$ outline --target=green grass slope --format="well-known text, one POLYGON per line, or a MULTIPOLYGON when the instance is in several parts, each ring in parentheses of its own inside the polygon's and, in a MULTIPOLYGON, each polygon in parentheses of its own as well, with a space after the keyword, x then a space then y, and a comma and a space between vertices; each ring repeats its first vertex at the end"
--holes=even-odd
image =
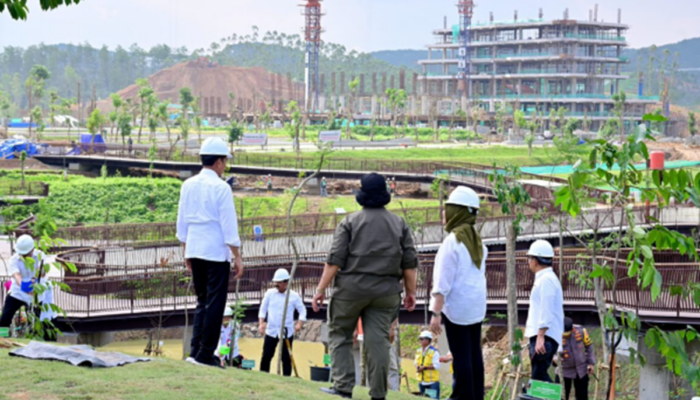
MULTIPOLYGON (((331 400, 337 398, 323 394, 318 390, 325 385, 292 378, 287 378, 250 371, 232 369, 222 370, 191 365, 184 362, 159 359, 149 362, 108 369, 90 369, 74 367, 68 364, 56 362, 28 360, 9 356, 7 350, 0 350, 0 388, 0 399, 86 400, 167 400, 190 399, 205 400, 209 399, 264 400, 331 400)), ((367 389, 357 388, 354 394, 354 399, 370 399, 367 389)), ((407 400, 414 397, 392 392, 387 399, 394 400, 407 400)))

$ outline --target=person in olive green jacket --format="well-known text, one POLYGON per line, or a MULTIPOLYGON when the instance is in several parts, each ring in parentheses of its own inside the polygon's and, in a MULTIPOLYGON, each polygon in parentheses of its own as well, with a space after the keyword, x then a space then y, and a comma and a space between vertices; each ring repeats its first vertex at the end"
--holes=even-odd
POLYGON ((385 177, 372 173, 363 177, 356 199, 363 209, 346 217, 337 227, 332 247, 313 302, 314 311, 318 312, 324 299, 325 291, 334 279, 333 294, 328 309, 329 344, 332 360, 332 372, 334 387, 330 389, 322 388, 325 393, 351 399, 356 380, 352 351, 353 345, 353 333, 361 316, 364 332, 364 344, 367 350, 367 364, 371 399, 384 399, 387 394, 387 378, 389 370, 390 329, 401 304, 401 293, 404 293, 404 306, 409 311, 415 310, 416 270, 418 263, 416 250, 410 229, 404 220, 384 208, 392 199, 386 188, 385 177))

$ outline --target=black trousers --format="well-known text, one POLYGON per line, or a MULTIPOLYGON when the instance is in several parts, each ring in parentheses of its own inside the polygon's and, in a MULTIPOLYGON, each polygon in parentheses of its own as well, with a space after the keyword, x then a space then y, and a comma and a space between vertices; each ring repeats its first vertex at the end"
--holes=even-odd
POLYGON ((28 305, 24 302, 17 299, 9 295, 5 298, 5 301, 0 319, 0 327, 7 328, 11 326, 12 320, 17 312, 21 307, 25 307, 29 309, 28 305))
MULTIPOLYGON (((271 362, 275 354, 279 342, 279 338, 266 335, 265 334, 263 350, 260 366, 260 371, 263 372, 269 373, 271 362)), ((283 374, 285 376, 291 376, 292 370, 291 358, 288 350, 286 344, 283 344, 282 358, 283 374)), ((288 339, 291 347, 293 346, 293 337, 288 339)))
POLYGON ((451 322, 447 317, 443 315, 443 319, 445 324, 445 330, 450 350, 454 359, 453 364, 454 371, 453 384, 453 390, 450 399, 463 400, 484 400, 485 372, 482 353, 481 338, 481 323, 470 325, 458 325, 451 322))
POLYGON ((558 342, 547 336, 545 336, 545 344, 546 354, 535 354, 537 336, 530 337, 530 343, 529 354, 530 352, 532 371, 531 378, 535 380, 552 383, 552 379, 548 372, 554 357, 559 346, 558 342))
MULTIPOLYGON (((9 295, 6 298, 0 319, 0 327, 6 328, 11 326, 12 320, 17 312, 23 307, 24 307, 37 318, 39 318, 41 314, 41 308, 37 306, 31 308, 25 303, 9 295)), ((43 340, 46 342, 57 342, 56 334, 53 330, 49 331, 49 326, 44 323, 43 330, 43 340)))
POLYGON ((575 400, 588 400, 588 393, 589 379, 588 375, 581 378, 572 379, 568 378, 564 378, 565 394, 565 400, 569 400, 572 386, 572 383, 575 390, 575 400))
POLYGON ((227 299, 230 270, 231 266, 229 262, 215 262, 198 259, 191 259, 193 282, 197 299, 193 328, 193 335, 191 343, 191 357, 202 363, 214 363, 214 353, 217 347, 227 299))

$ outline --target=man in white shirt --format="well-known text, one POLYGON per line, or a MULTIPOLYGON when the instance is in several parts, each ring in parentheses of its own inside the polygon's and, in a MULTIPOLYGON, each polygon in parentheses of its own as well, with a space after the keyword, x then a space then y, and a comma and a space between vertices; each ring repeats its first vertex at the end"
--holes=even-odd
POLYGON ((200 152, 203 168, 198 175, 187 180, 182 186, 178 212, 177 229, 177 238, 183 245, 185 253, 185 265, 191 272, 197 299, 190 356, 187 361, 203 365, 220 366, 214 355, 218 342, 228 291, 231 266, 231 252, 235 258, 236 279, 243 274, 243 266, 239 249, 241 242, 238 231, 236 212, 231 189, 222 179, 222 175, 227 169, 227 161, 231 156, 225 143, 219 138, 208 138, 202 145, 200 152))
POLYGON ((525 335, 530 341, 530 353, 532 368, 532 379, 540 381, 553 382, 547 371, 551 365, 552 361, 561 342, 564 330, 563 294, 560 282, 552 268, 554 253, 551 244, 543 240, 538 240, 532 244, 528 253, 528 261, 530 270, 535 274, 535 281, 531 293, 525 335))
MULTIPOLYGON (((289 342, 289 346, 292 347, 294 334, 302 329, 303 323, 306 319, 306 308, 300 296, 295 292, 290 290, 287 310, 283 327, 282 323, 286 293, 290 276, 286 269, 278 269, 275 273, 273 279, 276 288, 268 290, 265 295, 259 313, 259 333, 264 336, 263 352, 260 367, 260 371, 269 373, 271 360, 274 357, 281 333, 289 342), (294 315, 295 309, 299 314, 299 321, 294 325, 294 315)), ((291 376, 292 368, 290 355, 285 342, 283 345, 282 361, 284 376, 291 376)))

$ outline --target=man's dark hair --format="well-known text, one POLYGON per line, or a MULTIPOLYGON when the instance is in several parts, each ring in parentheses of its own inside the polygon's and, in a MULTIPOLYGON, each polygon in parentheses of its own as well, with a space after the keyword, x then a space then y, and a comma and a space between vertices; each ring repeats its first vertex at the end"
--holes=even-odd
POLYGON ((553 264, 553 259, 551 258, 540 257, 536 257, 537 260, 540 265, 547 266, 552 266, 553 264))
POLYGON ((210 167, 214 165, 218 160, 223 158, 227 158, 226 156, 212 155, 200 155, 201 159, 202 165, 206 167, 210 167))

